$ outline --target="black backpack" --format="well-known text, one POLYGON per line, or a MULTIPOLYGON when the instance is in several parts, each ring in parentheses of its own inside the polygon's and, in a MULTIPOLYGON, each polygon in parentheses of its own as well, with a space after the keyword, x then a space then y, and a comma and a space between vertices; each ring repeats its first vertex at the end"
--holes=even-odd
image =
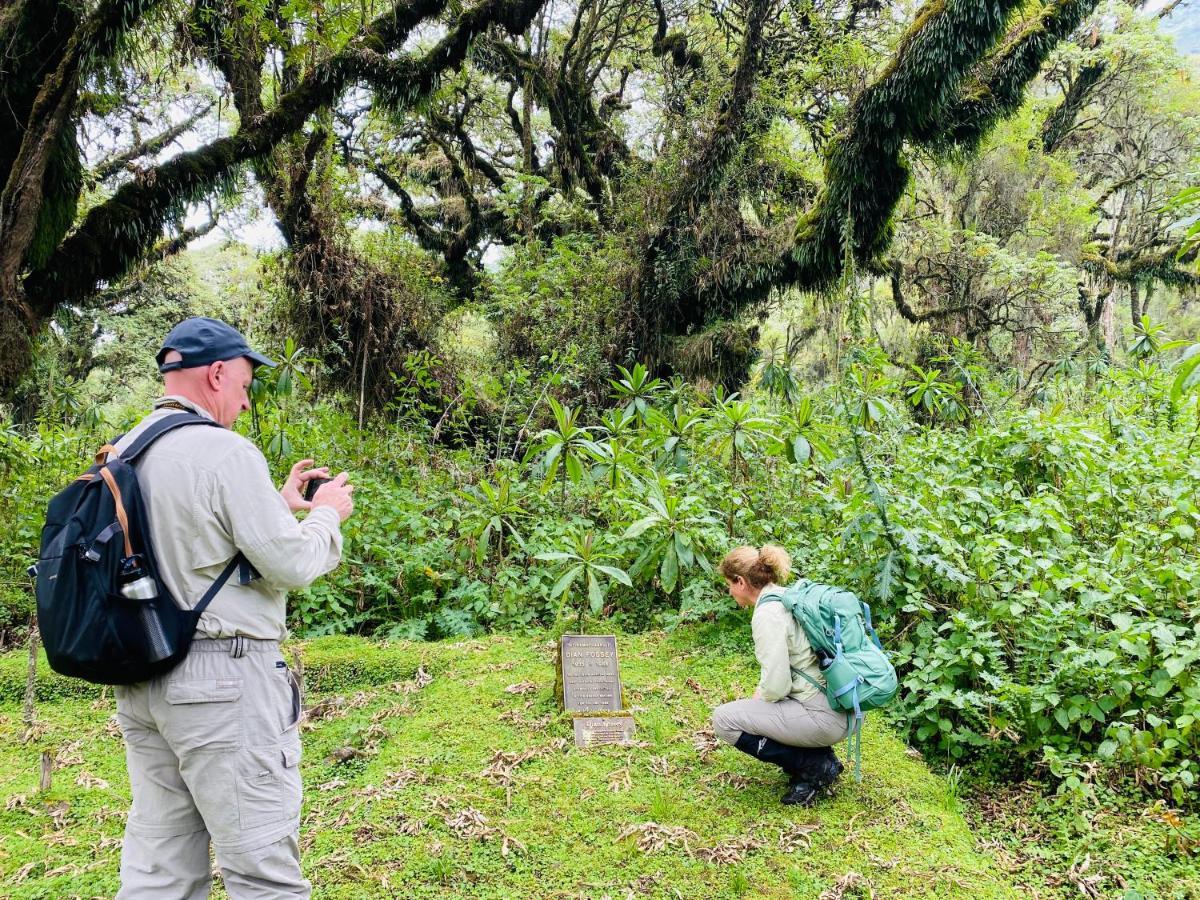
POLYGON ((183 426, 200 425, 220 427, 217 422, 186 411, 165 417, 148 426, 120 456, 110 443, 97 452, 95 464, 51 500, 41 538, 39 558, 34 568, 39 628, 50 666, 57 672, 99 684, 122 685, 145 681, 169 671, 186 656, 200 615, 240 565, 244 582, 250 579, 251 566, 238 552, 192 610, 180 608, 161 579, 150 539, 149 519, 138 484, 135 463, 160 436, 183 426))

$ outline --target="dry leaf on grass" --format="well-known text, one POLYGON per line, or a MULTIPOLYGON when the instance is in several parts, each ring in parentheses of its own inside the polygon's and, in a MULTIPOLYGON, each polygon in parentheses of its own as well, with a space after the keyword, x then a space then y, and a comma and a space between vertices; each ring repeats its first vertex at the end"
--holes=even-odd
POLYGON ((526 846, 520 841, 505 834, 502 841, 501 852, 502 857, 507 858, 513 849, 521 851, 522 853, 527 852, 526 846))
POLYGON ((106 789, 110 786, 107 781, 91 774, 85 771, 81 771, 76 778, 75 785, 90 788, 106 789))
POLYGON ((710 848, 702 848, 695 851, 695 856, 703 861, 715 864, 726 865, 741 861, 747 854, 764 846, 764 841, 751 837, 727 841, 710 848))
MULTIPOLYGON (((36 721, 23 729, 21 741, 26 744, 38 741, 43 737, 50 733, 51 727, 48 723, 36 721)), ((117 735, 121 734, 118 728, 117 735)))
POLYGON ((714 783, 723 784, 741 790, 746 789, 754 780, 748 776, 737 773, 727 772, 720 772, 701 779, 701 783, 707 784, 714 783))
POLYGON ((711 728, 705 728, 694 733, 692 743, 694 748, 702 761, 707 761, 708 757, 719 748, 721 743, 711 728))
POLYGON ((323 699, 305 709, 304 714, 305 724, 317 721, 339 718, 346 714, 346 699, 341 696, 331 696, 323 699))
POLYGON ((666 826, 653 822, 628 826, 617 838, 617 843, 634 835, 638 835, 637 846, 643 852, 658 852, 669 847, 681 847, 690 857, 692 853, 690 843, 699 839, 696 833, 681 826, 666 826))
POLYGON ((420 820, 409 817, 403 814, 399 814, 396 818, 398 823, 397 828, 400 834, 409 836, 413 836, 421 832, 424 828, 424 822, 420 820))
POLYGON ((799 849, 809 849, 811 845, 810 835, 818 830, 820 826, 816 824, 801 824, 782 830, 778 842, 780 850, 785 853, 792 853, 799 849))
POLYGON ((387 719, 409 714, 411 710, 407 703, 390 706, 373 713, 371 723, 377 723, 387 719))
POLYGON ((352 796, 371 802, 381 799, 389 795, 389 792, 385 790, 379 785, 366 785, 352 791, 352 796))
POLYGON ((381 785, 384 790, 390 793, 394 793, 414 783, 425 783, 427 779, 422 773, 411 769, 402 769, 388 774, 381 785))
POLYGON ((55 755, 54 762, 55 769, 59 769, 70 766, 82 765, 84 761, 79 752, 82 745, 82 741, 74 741, 60 747, 55 755))
POLYGON ((47 846, 52 846, 73 847, 78 846, 79 842, 77 838, 73 837, 65 830, 60 830, 42 838, 47 846))
POLYGON ((347 825, 354 814, 363 805, 360 803, 353 803, 343 809, 340 815, 334 822, 332 826, 332 830, 337 830, 342 828, 347 825))
POLYGON ((517 767, 524 763, 541 755, 546 750, 535 748, 520 753, 509 751, 494 751, 489 765, 480 773, 480 777, 488 779, 499 785, 507 786, 511 784, 517 767))
POLYGON ((634 880, 626 889, 626 900, 633 900, 650 895, 652 889, 659 886, 662 878, 661 872, 654 875, 643 875, 634 880))
POLYGON ((629 768, 623 768, 610 773, 607 777, 610 792, 617 793, 633 789, 629 768))
POLYGON ((835 885, 820 894, 819 900, 841 900, 851 888, 856 888, 860 897, 865 890, 866 896, 873 900, 875 895, 870 881, 860 874, 849 870, 835 885))
POLYGON ((61 801, 58 803, 48 808, 47 811, 53 822, 56 830, 60 830, 66 827, 66 818, 70 808, 68 801, 61 801))
POLYGON ((472 807, 468 807, 446 818, 445 823, 452 833, 461 839, 486 840, 496 833, 496 829, 489 826, 486 819, 480 811, 472 807))

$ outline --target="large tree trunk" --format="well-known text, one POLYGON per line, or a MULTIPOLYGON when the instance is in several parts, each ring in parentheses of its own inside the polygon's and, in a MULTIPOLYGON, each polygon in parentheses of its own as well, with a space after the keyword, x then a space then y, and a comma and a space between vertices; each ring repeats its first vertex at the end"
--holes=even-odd
POLYGON ((1100 330, 1103 340, 1103 345, 1110 360, 1115 352, 1116 341, 1115 312, 1117 291, 1115 287, 1106 295, 1101 313, 1100 330))

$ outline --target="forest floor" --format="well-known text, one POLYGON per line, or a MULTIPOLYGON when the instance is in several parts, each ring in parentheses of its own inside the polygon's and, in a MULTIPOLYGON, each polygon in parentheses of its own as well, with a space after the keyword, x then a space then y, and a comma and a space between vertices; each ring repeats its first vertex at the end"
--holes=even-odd
MULTIPOLYGON (((303 661, 311 716, 304 726, 304 867, 317 898, 498 897, 800 897, 945 897, 1108 896, 1090 873, 1039 872, 1040 888, 1017 874, 1036 854, 1022 853, 1020 830, 973 832, 954 780, 937 776, 878 720, 865 730, 862 783, 846 773, 834 798, 811 809, 785 808, 777 802, 785 786, 779 772, 715 742, 707 726, 710 709, 753 685, 753 658, 702 642, 692 629, 619 637, 622 680, 637 727, 635 745, 576 749, 570 719, 559 711, 554 694, 554 641, 548 636, 497 636, 465 642, 380 644, 353 638, 326 638, 290 645, 303 661)), ((35 735, 22 743, 23 653, 9 653, 0 664, 0 898, 111 897, 116 889, 121 838, 129 791, 111 695, 41 671, 35 735), (56 758, 51 790, 38 793, 39 760, 44 750, 56 758)), ((1197 882, 1175 879, 1184 896, 1200 896, 1197 882)), ((213 896, 225 896, 217 878, 213 896)))

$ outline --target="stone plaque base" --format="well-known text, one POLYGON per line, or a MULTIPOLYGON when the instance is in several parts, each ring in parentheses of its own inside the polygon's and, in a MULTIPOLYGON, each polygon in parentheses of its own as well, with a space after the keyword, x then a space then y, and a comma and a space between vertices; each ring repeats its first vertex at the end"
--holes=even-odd
POLYGON ((634 720, 630 716, 595 716, 593 717, 577 717, 573 718, 576 746, 582 748, 603 744, 616 744, 629 742, 633 740, 634 720))

